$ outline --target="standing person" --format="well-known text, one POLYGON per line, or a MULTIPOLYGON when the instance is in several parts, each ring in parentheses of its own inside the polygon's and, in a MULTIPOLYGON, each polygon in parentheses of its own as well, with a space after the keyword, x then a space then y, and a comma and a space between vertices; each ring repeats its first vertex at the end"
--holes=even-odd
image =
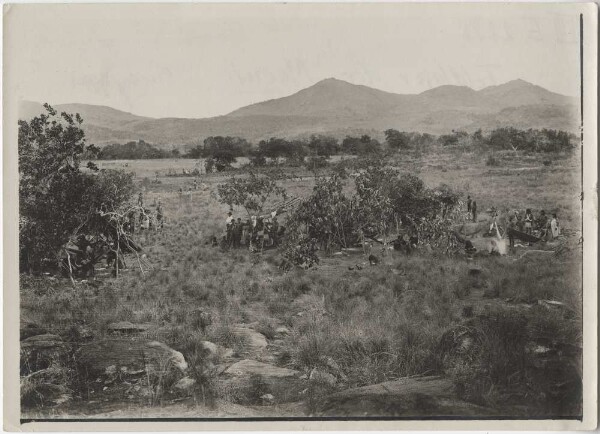
POLYGON ((161 204, 161 201, 159 200, 157 205, 156 212, 157 229, 162 229, 163 227, 163 212, 161 204))
POLYGON ((550 222, 550 226, 552 239, 553 239, 557 238, 560 234, 560 226, 558 218, 556 213, 553 213, 552 218, 550 222))
POLYGON ((264 229, 265 225, 263 220, 262 218, 258 218, 256 226, 257 240, 257 247, 260 246, 260 247, 261 252, 264 246, 264 229))
POLYGON ((143 193, 140 191, 138 195, 138 206, 143 207, 143 193))
POLYGON ((468 195, 467 200, 467 210, 470 215, 472 208, 472 201, 470 197, 470 195, 468 195))
POLYGON ((533 221, 533 216, 530 208, 526 210, 525 219, 525 233, 530 234, 532 233, 533 221))
POLYGON ((251 224, 249 219, 247 219, 242 225, 242 233, 241 240, 243 240, 243 244, 247 247, 249 246, 249 238, 250 228, 251 224))
POLYGON ((232 243, 233 228, 234 216, 233 218, 232 213, 231 211, 227 213, 226 224, 226 243, 227 247, 231 247, 232 243))
POLYGON ((516 221, 516 229, 522 232, 524 231, 524 223, 522 217, 520 214, 517 214, 516 221))
POLYGON ((473 201, 472 204, 471 213, 472 211, 472 221, 475 222, 477 221, 477 205, 476 201, 473 201))
POLYGON ((241 218, 238 218, 236 224, 235 222, 234 231, 234 247, 236 248, 240 248, 241 246, 241 241, 243 230, 243 224, 241 218))
POLYGON ((150 229, 150 220, 149 216, 146 211, 145 209, 142 214, 141 230, 142 229, 146 229, 146 230, 150 229))
POLYGON ((489 232, 491 233, 494 228, 497 230, 497 221, 498 213, 495 207, 493 206, 492 205, 491 212, 492 222, 490 226, 489 232))
POLYGON ((538 217, 536 222, 536 226, 539 231, 539 236, 540 238, 544 238, 547 234, 547 230, 548 220, 544 210, 541 210, 539 217, 538 217))
POLYGON ((507 233, 509 240, 509 246, 513 249, 515 245, 514 240, 514 232, 516 225, 515 221, 514 216, 511 216, 509 220, 507 231, 507 233))
POLYGON ((278 221, 276 217, 273 217, 271 230, 272 228, 272 234, 273 246, 276 248, 279 242, 279 226, 278 221))

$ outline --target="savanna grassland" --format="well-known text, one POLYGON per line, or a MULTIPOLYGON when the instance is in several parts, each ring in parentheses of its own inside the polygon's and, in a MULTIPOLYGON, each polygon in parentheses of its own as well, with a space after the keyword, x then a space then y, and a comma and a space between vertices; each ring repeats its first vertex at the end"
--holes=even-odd
MULTIPOLYGON (((354 399, 343 391, 406 378, 444 380, 453 387, 445 399, 453 402, 449 415, 530 417, 577 416, 581 411, 581 253, 576 243, 580 235, 578 155, 516 155, 512 152, 498 153, 492 166, 479 154, 440 150, 436 153, 398 157, 389 164, 421 177, 429 187, 445 183, 478 201, 481 221, 490 218, 484 211, 492 206, 505 211, 530 208, 558 214, 564 234, 560 242, 535 248, 558 253, 522 255, 529 246, 518 247, 507 255, 448 256, 420 248, 410 255, 372 247, 381 262, 371 267, 362 252, 320 255, 320 263, 311 269, 280 270, 281 254, 276 248, 253 254, 246 249, 227 250, 207 243, 211 235, 222 236, 228 206, 218 202, 217 188, 230 174, 200 175, 198 190, 189 191, 194 177, 165 177, 169 169, 194 168, 194 160, 109 162, 116 167, 136 172, 136 181, 151 209, 159 199, 166 215, 164 228, 134 234, 143 249, 145 267, 131 254, 126 259, 127 268, 115 279, 99 269, 94 279, 77 280, 74 285, 66 278, 21 276, 21 322, 40 325, 47 332, 63 337, 68 349, 50 363, 69 397, 55 406, 36 400, 35 389, 44 381, 34 378, 22 378, 23 416, 30 417, 100 416, 105 417, 189 417, 345 415, 404 415, 401 410, 388 408, 398 396, 392 393, 387 401, 354 399), (181 353, 189 366, 184 374, 96 384, 75 368, 79 345, 111 336, 110 324, 125 321, 146 326, 130 340, 146 339, 160 342, 181 353), (264 376, 253 371, 245 376, 226 371, 240 360, 256 361, 281 370, 264 376), (183 391, 172 387, 185 376, 195 381, 183 391), (129 392, 135 384, 151 388, 147 394, 129 392), (218 350, 208 351, 205 341, 218 345, 218 350)), ((315 182, 312 174, 302 168, 284 168, 289 175, 297 175, 281 182, 291 197, 309 195, 315 182)), ((246 218, 241 209, 234 209, 234 216, 246 218)))

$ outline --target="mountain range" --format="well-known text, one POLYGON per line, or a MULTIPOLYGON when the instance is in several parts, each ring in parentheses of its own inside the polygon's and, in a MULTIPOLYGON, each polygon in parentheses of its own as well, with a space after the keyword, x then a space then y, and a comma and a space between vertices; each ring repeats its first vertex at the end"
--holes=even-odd
MULTIPOLYGON (((480 128, 486 130, 504 126, 519 128, 551 128, 575 132, 578 128, 578 111, 576 98, 558 94, 523 80, 515 80, 499 85, 477 90, 464 86, 445 85, 417 94, 395 94, 329 77, 292 95, 245 106, 223 116, 197 119, 179 118, 154 118, 139 116, 109 107, 85 104, 63 104, 53 106, 58 112, 80 113, 84 120, 83 126, 88 142, 99 145, 140 139, 158 145, 182 145, 202 142, 207 136, 226 135, 243 137, 253 142, 271 137, 300 138, 315 134, 327 134, 342 138, 348 135, 368 134, 382 139, 384 130, 391 128, 399 130, 436 134, 444 134, 456 130, 473 131, 480 128)), ((45 111, 40 103, 23 100, 19 107, 19 119, 29 119, 45 111)))

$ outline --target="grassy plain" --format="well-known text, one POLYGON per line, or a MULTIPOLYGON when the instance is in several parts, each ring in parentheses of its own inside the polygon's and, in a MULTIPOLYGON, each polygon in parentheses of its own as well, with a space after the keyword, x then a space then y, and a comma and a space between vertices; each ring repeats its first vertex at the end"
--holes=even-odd
MULTIPOLYGON (((499 408, 503 416, 572 415, 579 413, 577 377, 579 366, 578 356, 565 356, 560 367, 535 367, 538 348, 560 348, 581 343, 581 257, 577 249, 566 254, 533 256, 517 260, 523 248, 504 256, 448 257, 421 250, 410 256, 391 251, 381 254, 381 264, 371 268, 362 255, 324 257, 317 268, 284 272, 278 269, 280 255, 275 249, 254 255, 243 249, 226 251, 206 244, 207 237, 222 234, 228 206, 218 203, 215 187, 229 175, 202 175, 198 190, 179 196, 178 189, 192 186, 192 177, 166 177, 168 171, 194 168, 194 160, 159 160, 151 161, 112 162, 118 169, 133 170, 148 205, 160 200, 167 216, 164 230, 136 234, 153 269, 140 271, 134 258, 126 258, 129 268, 117 279, 100 278, 96 284, 78 283, 74 288, 67 280, 21 277, 21 313, 24 320, 41 324, 54 333, 63 335, 75 325, 85 326, 98 338, 106 335, 109 322, 152 323, 145 336, 163 342, 182 353, 191 365, 202 365, 196 378, 205 398, 208 389, 213 410, 243 404, 247 410, 259 411, 261 387, 234 392, 219 386, 218 374, 199 354, 202 340, 233 349, 237 358, 244 358, 248 344, 231 333, 233 328, 244 323, 265 335, 270 345, 262 361, 308 373, 314 368, 324 368, 332 359, 340 372, 338 384, 311 388, 302 395, 278 399, 270 415, 315 415, 320 398, 334 391, 415 375, 440 374, 452 378, 459 397, 481 405, 499 408), (457 330, 469 329, 470 347, 462 349, 457 330), (562 308, 549 307, 538 300, 553 300, 562 303, 562 308), (284 325, 290 332, 285 337, 277 336, 276 329, 284 325), (209 324, 200 319, 198 312, 209 312, 209 324), (297 408, 284 407, 289 402, 302 402, 297 408), (482 271, 475 277, 468 271, 475 267, 482 271)), ((568 237, 575 240, 579 235, 579 162, 576 156, 555 156, 548 165, 546 156, 497 155, 500 166, 487 166, 481 154, 444 151, 436 154, 397 157, 392 163, 404 171, 417 174, 431 187, 445 183, 476 199, 483 219, 487 217, 483 211, 493 205, 502 210, 545 209, 547 213, 557 212, 568 237)), ((299 168, 285 169, 298 176, 283 183, 291 196, 308 196, 314 183, 311 174, 299 168)), ((51 411, 58 412, 106 413, 118 408, 108 404, 87 408, 84 398, 51 411)), ((146 408, 148 403, 127 403, 130 413, 156 414, 146 408)), ((193 402, 198 414, 210 413, 205 400, 193 402)), ((167 398, 160 405, 170 405, 167 398)))

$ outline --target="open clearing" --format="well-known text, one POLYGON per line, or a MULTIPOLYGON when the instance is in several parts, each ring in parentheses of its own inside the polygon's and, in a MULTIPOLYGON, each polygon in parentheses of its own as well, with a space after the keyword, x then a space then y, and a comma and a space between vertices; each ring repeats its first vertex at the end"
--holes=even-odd
MULTIPOLYGON (((78 281, 73 288, 68 279, 21 278, 21 324, 34 324, 61 338, 67 347, 114 335, 111 324, 122 322, 146 325, 122 339, 159 341, 184 355, 196 387, 172 392, 182 377, 157 378, 150 393, 137 393, 135 378, 121 383, 110 377, 75 391, 61 404, 24 411, 23 417, 107 417, 197 417, 343 415, 415 415, 443 415, 535 417, 580 414, 581 256, 577 247, 564 255, 533 255, 516 261, 528 248, 518 247, 506 256, 447 257, 419 250, 410 256, 393 251, 382 252, 380 264, 371 267, 363 254, 338 254, 322 258, 318 266, 308 270, 294 269, 286 274, 277 267, 281 259, 276 249, 253 254, 244 249, 226 251, 205 243, 210 235, 221 236, 228 207, 217 201, 216 188, 229 174, 201 175, 198 189, 190 192, 194 177, 166 177, 169 170, 193 169, 197 160, 147 160, 139 161, 101 161, 100 167, 135 171, 146 204, 162 203, 166 219, 163 230, 135 233, 152 268, 141 271, 134 256, 126 259, 128 267, 117 279, 108 278, 105 270, 99 270, 95 280, 78 281), (416 400, 411 388, 421 392, 416 400), (218 346, 209 350, 206 341, 218 346)), ((555 159, 545 166, 542 157, 504 154, 499 167, 487 167, 481 155, 448 153, 420 157, 406 156, 393 163, 402 170, 420 176, 430 187, 445 183, 478 200, 481 221, 490 218, 484 211, 492 206, 502 210, 544 209, 558 214, 567 239, 575 246, 579 233, 579 162, 576 156, 555 159)), ((297 177, 283 182, 290 196, 308 196, 315 182, 311 174, 300 168, 285 168, 297 177)), ((233 214, 245 218, 240 209, 233 214)))

